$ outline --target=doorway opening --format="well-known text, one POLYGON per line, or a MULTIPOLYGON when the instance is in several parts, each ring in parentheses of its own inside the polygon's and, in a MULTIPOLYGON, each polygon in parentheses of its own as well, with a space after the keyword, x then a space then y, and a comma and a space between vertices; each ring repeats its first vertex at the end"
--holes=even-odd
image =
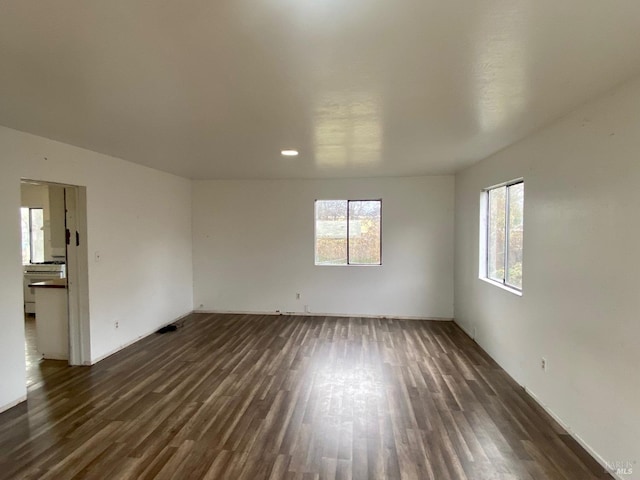
POLYGON ((86 187, 23 179, 21 183, 21 220, 25 337, 25 356, 27 368, 27 387, 39 384, 56 371, 69 365, 90 365, 89 317, 88 300, 88 271, 86 236, 86 187))

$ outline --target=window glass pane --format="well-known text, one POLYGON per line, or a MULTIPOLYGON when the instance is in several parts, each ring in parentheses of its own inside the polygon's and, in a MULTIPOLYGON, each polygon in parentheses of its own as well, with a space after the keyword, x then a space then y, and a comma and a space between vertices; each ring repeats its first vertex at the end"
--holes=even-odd
POLYGON ((487 262, 487 277, 502 283, 504 281, 505 247, 506 187, 501 187, 490 190, 488 194, 489 199, 488 214, 487 262))
POLYGON ((506 283, 520 289, 522 288, 522 263, 523 241, 523 209, 524 187, 524 183, 519 183, 508 187, 509 205, 508 244, 506 283))
POLYGON ((349 201, 349 264, 380 264, 381 260, 380 256, 381 252, 380 238, 381 238, 381 201, 349 201))
POLYGON ((22 261, 23 265, 30 263, 31 254, 30 249, 30 227, 29 212, 29 208, 22 207, 21 210, 21 216, 22 248, 22 261))
POLYGON ((315 263, 318 265, 347 265, 347 200, 317 200, 315 204, 316 213, 315 218, 315 263))
POLYGON ((44 228, 43 209, 31 209, 31 260, 35 263, 44 261, 44 228))

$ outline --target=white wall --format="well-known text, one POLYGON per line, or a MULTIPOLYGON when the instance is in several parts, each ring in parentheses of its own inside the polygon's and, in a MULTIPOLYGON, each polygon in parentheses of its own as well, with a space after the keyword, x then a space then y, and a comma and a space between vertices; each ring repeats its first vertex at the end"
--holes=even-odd
POLYGON ((25 396, 24 332, 20 240, 20 178, 87 186, 87 193, 91 358, 95 361, 172 320, 192 310, 191 181, 121 160, 31 135, 0 127, 0 272, 0 321, 2 328, 0 339, 0 410, 25 396), (94 262, 94 251, 101 251, 101 262, 94 262), (114 321, 119 321, 119 329, 115 330, 114 321))
POLYGON ((25 184, 21 186, 21 207, 43 208, 47 207, 49 202, 48 191, 48 186, 44 185, 37 185, 25 184))
POLYGON ((638 406, 640 395, 640 247, 640 81, 635 81, 590 104, 521 142, 456 175, 456 222, 455 316, 457 322, 470 333, 476 332, 476 339, 516 380, 530 391, 602 459, 611 462, 636 461, 633 478, 640 478, 640 417, 638 406), (523 296, 519 297, 478 279, 479 195, 482 188, 524 176, 525 190, 523 296), (540 361, 543 356, 549 361, 547 374, 541 370, 540 361))
POLYGON ((312 313, 451 318, 453 307, 453 222, 454 181, 452 176, 435 177, 329 180, 198 181, 193 183, 194 307, 203 310, 255 312, 303 312, 306 304, 312 313), (314 266, 314 199, 330 199, 382 198, 383 265, 362 267, 350 266, 314 266), (303 295, 301 301, 294 298, 297 291, 303 295))

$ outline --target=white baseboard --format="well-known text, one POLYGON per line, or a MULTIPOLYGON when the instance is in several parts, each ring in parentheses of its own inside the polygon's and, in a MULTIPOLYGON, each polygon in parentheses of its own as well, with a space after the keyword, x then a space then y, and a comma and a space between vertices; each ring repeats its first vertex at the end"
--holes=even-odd
POLYGON ((93 365, 118 352, 125 348, 129 347, 142 339, 147 337, 151 335, 161 328, 171 324, 179 321, 194 313, 191 311, 185 314, 184 314, 179 317, 169 321, 154 328, 153 330, 141 335, 109 352, 96 358, 92 359, 91 363, 84 363, 88 366, 93 365))
POLYGON ((526 393, 549 415, 581 446, 586 450, 589 455, 597 461, 602 467, 605 470, 616 479, 621 480, 626 480, 610 470, 606 461, 590 446, 578 435, 554 412, 533 392, 525 386, 523 386, 526 393))
MULTIPOLYGON (((606 461, 591 447, 578 435, 557 415, 533 392, 525 386, 519 384, 531 398, 549 415, 583 448, 584 448, 591 457, 602 466, 603 470, 605 470, 614 478, 618 480, 627 480, 613 472, 609 468, 606 461)), ((459 327, 495 361, 495 360, 476 340, 468 330, 454 319, 455 324, 459 327)), ((508 372, 506 373, 513 379, 508 372)))
POLYGON ((23 402, 27 400, 27 395, 24 395, 11 402, 0 407, 0 413, 10 409, 23 402))
MULTIPOLYGON (((475 339, 471 332, 468 331, 467 328, 453 319, 454 323, 462 330, 475 342, 475 339)), ((484 352, 484 349, 483 350, 484 352)))
POLYGON ((265 315, 280 316, 285 315, 308 316, 350 317, 375 318, 438 321, 453 321, 453 318, 431 317, 403 316, 381 315, 364 315, 306 312, 285 312, 267 311, 263 312, 259 311, 236 311, 214 310, 193 310, 177 318, 167 322, 140 336, 99 357, 92 359, 91 363, 85 363, 87 366, 95 364, 148 336, 154 333, 161 328, 181 320, 194 313, 215 314, 259 315, 265 315))
POLYGON ((355 314, 339 313, 305 312, 298 312, 260 311, 238 311, 216 310, 205 310, 197 309, 192 313, 213 314, 224 314, 247 315, 298 316, 307 316, 312 317, 316 316, 325 317, 343 317, 366 318, 409 320, 442 321, 453 321, 453 318, 437 317, 408 316, 388 315, 355 314))
POLYGON ((248 311, 232 310, 234 311, 228 310, 212 310, 198 309, 193 311, 193 313, 200 314, 221 314, 244 315, 270 315, 275 316, 284 315, 283 313, 275 311, 248 311))

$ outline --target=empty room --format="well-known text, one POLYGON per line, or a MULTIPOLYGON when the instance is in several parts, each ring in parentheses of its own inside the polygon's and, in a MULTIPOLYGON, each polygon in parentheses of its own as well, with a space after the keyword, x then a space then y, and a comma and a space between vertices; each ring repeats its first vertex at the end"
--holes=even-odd
POLYGON ((640 248, 640 3, 636 1, 377 0, 63 1, 5 0, 0 7, 0 229, 0 479, 266 479, 539 480, 640 479, 640 248))

